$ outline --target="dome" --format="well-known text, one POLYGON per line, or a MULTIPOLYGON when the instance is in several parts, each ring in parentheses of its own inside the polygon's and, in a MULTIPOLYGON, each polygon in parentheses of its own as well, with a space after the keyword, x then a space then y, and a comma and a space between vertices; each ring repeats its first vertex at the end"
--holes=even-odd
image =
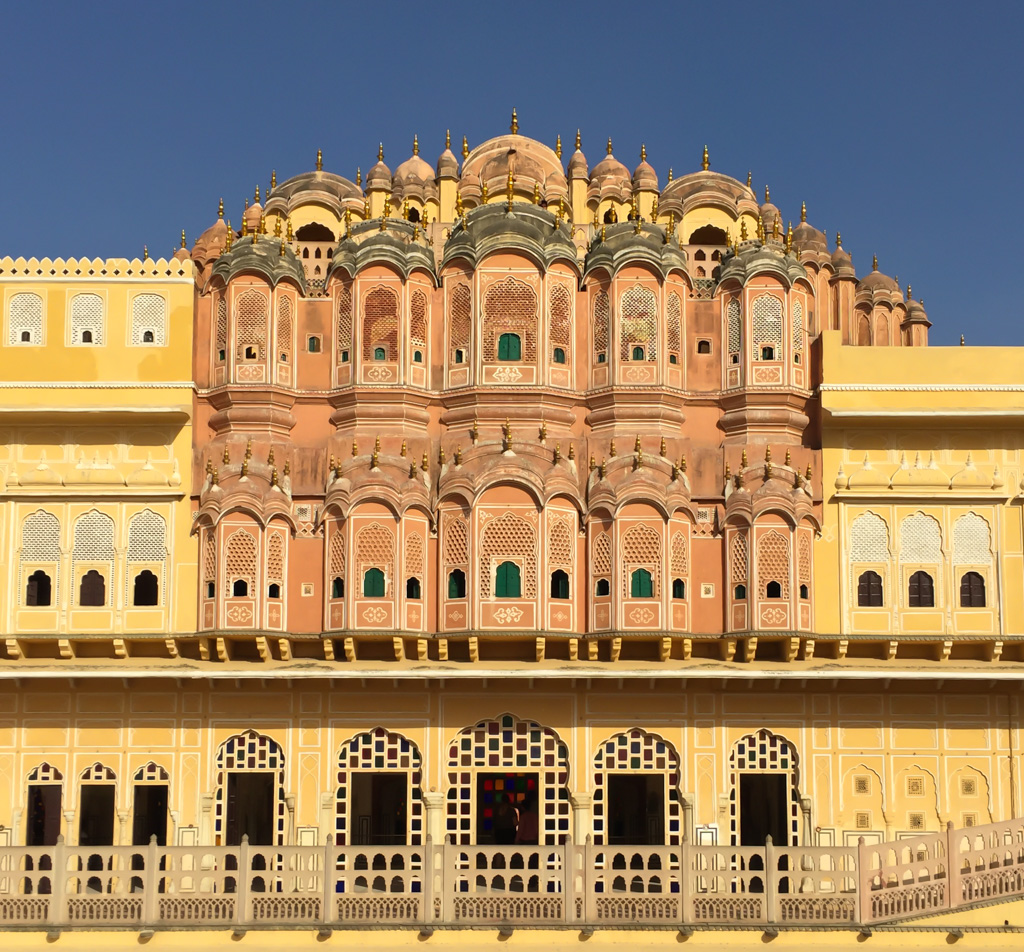
POLYGON ((657 174, 654 169, 646 160, 646 148, 642 145, 641 152, 641 161, 634 171, 632 178, 632 185, 635 190, 658 191, 658 183, 657 174))
POLYGON ((436 177, 439 179, 457 179, 459 174, 459 168, 457 159, 450 149, 450 132, 446 136, 446 142, 445 149, 438 159, 436 167, 436 177))
POLYGON ((413 152, 412 156, 400 164, 394 174, 393 181, 396 186, 415 183, 420 185, 433 181, 434 171, 427 162, 419 156, 418 137, 414 137, 413 152))
POLYGON ((600 201, 606 198, 613 198, 622 202, 630 201, 632 193, 632 179, 627 168, 613 156, 612 141, 609 137, 605 157, 591 171, 588 193, 588 201, 600 201))
POLYGON ((662 215, 673 211, 678 218, 693 209, 701 207, 715 207, 734 217, 738 217, 742 213, 748 213, 756 217, 760 214, 760 208, 750 187, 725 174, 710 170, 705 152, 702 170, 684 175, 669 182, 662 192, 659 208, 662 215))
POLYGON ((223 250, 226 243, 227 233, 227 226, 223 218, 223 201, 220 205, 220 217, 208 228, 202 233, 193 245, 191 256, 196 262, 202 264, 211 259, 218 256, 223 250))
POLYGON ((344 202, 349 199, 362 200, 362 192, 353 182, 339 175, 320 170, 303 173, 289 179, 274 188, 272 197, 268 197, 266 208, 267 212, 280 211, 287 215, 292 209, 303 204, 315 202, 337 210, 341 209, 344 202))
POLYGON ((513 175, 516 194, 532 197, 537 186, 547 202, 568 196, 567 183, 561 161, 551 148, 536 140, 513 133, 489 139, 472 150, 463 163, 460 185, 475 190, 486 184, 490 195, 505 194, 509 171, 513 175))
POLYGON ((568 176, 569 180, 580 178, 588 179, 588 169, 587 160, 581 150, 581 139, 579 130, 577 130, 575 146, 575 150, 568 163, 568 176))
POLYGON ((899 288, 894 279, 880 272, 877 265, 877 257, 873 257, 873 270, 866 276, 858 282, 857 288, 858 292, 863 290, 874 292, 879 290, 899 294, 899 288))
POLYGON ((841 241, 841 235, 837 233, 836 240, 837 247, 833 252, 831 258, 833 267, 837 274, 842 274, 848 276, 855 276, 855 270, 852 264, 852 257, 842 248, 841 241))
POLYGON ((253 233, 259 226, 264 213, 263 209, 258 200, 246 210, 243 215, 243 220, 249 233, 253 233))
POLYGON ((771 232, 774 221, 778 220, 780 224, 780 230, 782 230, 782 223, 781 214, 777 206, 772 203, 770 199, 770 191, 767 185, 765 187, 765 202, 759 206, 759 212, 765 227, 767 233, 771 232))
POLYGON ((392 186, 392 175, 390 170, 383 160, 383 148, 380 144, 378 151, 378 162, 368 171, 366 179, 366 190, 390 190, 392 186))

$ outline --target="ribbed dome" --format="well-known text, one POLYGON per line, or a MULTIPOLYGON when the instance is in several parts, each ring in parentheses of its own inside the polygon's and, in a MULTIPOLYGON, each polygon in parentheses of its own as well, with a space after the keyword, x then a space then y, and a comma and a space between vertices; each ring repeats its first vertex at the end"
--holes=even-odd
POLYGON ((390 170, 383 160, 383 149, 380 145, 378 153, 378 161, 369 171, 366 178, 366 186, 367 190, 376 189, 390 190, 392 186, 392 175, 390 170))
POLYGON ((609 138, 606 156, 591 171, 588 192, 588 201, 600 201, 607 198, 613 198, 622 202, 630 201, 632 193, 632 178, 627 168, 612 154, 612 142, 609 138))
POLYGON ((900 290, 894 279, 880 272, 877 267, 877 257, 873 262, 873 270, 857 283, 857 291, 865 290, 874 292, 880 290, 899 294, 900 290))
POLYGON ((637 190, 654 191, 658 191, 658 183, 657 174, 654 169, 646 160, 646 148, 642 146, 641 155, 641 162, 633 172, 632 181, 633 188, 637 190))
POLYGON ((562 163, 553 149, 538 141, 515 133, 497 137, 486 141, 473 149, 463 163, 460 186, 472 195, 485 184, 491 196, 505 192, 509 171, 513 174, 515 194, 532 197, 537 187, 548 203, 569 195, 562 163))
POLYGON ((581 149, 581 142, 579 130, 577 132, 575 150, 570 159, 568 165, 568 179, 588 178, 588 167, 586 158, 581 149))
POLYGON ((226 243, 227 231, 227 225, 221 216, 208 228, 201 234, 192 247, 191 257, 198 263, 203 264, 207 261, 219 255, 223 250, 226 243))
POLYGON ((450 147, 450 137, 446 141, 446 147, 439 157, 436 166, 437 179, 457 179, 459 174, 459 169, 458 162, 450 147))
POLYGON ((393 181, 396 186, 413 183, 422 184, 433 181, 434 171, 427 162, 418 155, 418 138, 414 142, 414 151, 412 156, 400 164, 394 174, 393 181))
POLYGON ((841 247, 841 237, 837 234, 837 247, 833 252, 831 258, 833 267, 837 274, 843 274, 849 276, 855 276, 855 270, 852 263, 852 257, 841 247))

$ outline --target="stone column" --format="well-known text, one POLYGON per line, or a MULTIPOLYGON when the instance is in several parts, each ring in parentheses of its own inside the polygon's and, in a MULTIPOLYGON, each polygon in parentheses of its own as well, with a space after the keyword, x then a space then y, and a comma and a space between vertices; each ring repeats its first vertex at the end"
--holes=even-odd
POLYGON ((587 842, 587 838, 591 835, 593 830, 592 817, 593 796, 589 793, 570 794, 570 800, 573 810, 573 842, 582 846, 587 842))
POLYGON ((429 791, 421 794, 425 810, 425 834, 431 837, 434 844, 439 845, 444 841, 445 835, 444 814, 445 794, 435 791, 429 791))
POLYGON ((129 818, 131 814, 129 810, 118 810, 117 815, 119 823, 119 837, 117 845, 122 846, 131 845, 131 839, 128 827, 129 818))

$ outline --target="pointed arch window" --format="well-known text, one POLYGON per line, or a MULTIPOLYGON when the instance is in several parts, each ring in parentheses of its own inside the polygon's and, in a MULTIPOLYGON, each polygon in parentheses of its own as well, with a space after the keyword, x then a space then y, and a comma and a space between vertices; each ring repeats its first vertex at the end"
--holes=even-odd
POLYGON ((631 574, 631 584, 630 593, 632 598, 649 598, 653 597, 653 585, 652 574, 647 570, 643 568, 638 568, 631 574))
POLYGON ((364 574, 363 583, 363 593, 364 597, 368 597, 381 598, 385 596, 385 579, 384 574, 379 568, 373 567, 367 570, 364 574))
POLYGON ((42 570, 37 570, 29 576, 26 589, 26 605, 30 607, 43 607, 51 605, 52 597, 52 588, 50 576, 42 570))
POLYGON ((133 606, 156 606, 159 601, 159 582, 156 575, 148 570, 144 570, 135 576, 133 588, 133 606))
POLYGON ((454 569, 449 573, 448 580, 448 599, 460 599, 466 597, 466 577, 464 572, 460 569, 454 569))
POLYGON ((498 565, 495 578, 495 596, 499 598, 521 598, 521 569, 515 562, 505 561, 498 565))
POLYGON ((985 583, 984 577, 980 573, 973 571, 969 571, 962 576, 960 584, 960 601, 961 607, 979 608, 986 606, 985 583))
POLYGON ((881 607, 883 603, 882 577, 874 571, 865 571, 858 578, 858 607, 881 607))
POLYGON ((106 584, 103 575, 98 571, 94 569, 85 573, 80 584, 79 605, 83 607, 103 607, 106 603, 106 584))
POLYGON ((520 336, 512 333, 504 333, 499 337, 498 346, 498 359, 505 361, 516 361, 521 360, 522 344, 520 336))
POLYGON ((551 573, 551 597, 555 599, 569 599, 569 576, 564 570, 558 569, 551 573))
POLYGON ((910 576, 908 590, 908 607, 934 607, 934 582, 931 575, 923 571, 917 571, 910 576))

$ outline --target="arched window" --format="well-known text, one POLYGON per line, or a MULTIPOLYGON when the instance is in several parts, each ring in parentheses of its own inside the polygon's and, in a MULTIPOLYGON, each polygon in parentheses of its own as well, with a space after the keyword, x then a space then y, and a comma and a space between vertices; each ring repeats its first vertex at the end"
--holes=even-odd
POLYGON ((711 354, 711 341, 703 339, 698 341, 697 354, 711 354))
POLYGON ((332 579, 331 592, 331 598, 340 598, 344 597, 344 579, 339 576, 332 579))
POLYGON ((456 364, 460 364, 464 363, 465 359, 465 355, 463 349, 456 349, 454 361, 456 364))
POLYGON ((985 607, 986 603, 985 592, 985 580, 980 573, 969 571, 962 576, 960 586, 960 601, 961 607, 969 607, 974 608, 985 607))
POLYGON ((321 342, 319 337, 315 336, 310 336, 307 341, 307 351, 310 353, 321 353, 321 342))
POLYGON ((648 598, 653 597, 653 585, 651 573, 647 570, 642 568, 638 568, 631 574, 631 597, 636 598, 648 598))
POLYGON ((934 584, 932 576, 923 571, 917 571, 912 574, 909 580, 908 593, 908 607, 934 607, 934 584))
POLYGON ((551 587, 550 589, 551 597, 557 599, 569 599, 569 579, 568 575, 564 570, 558 569, 551 573, 551 587))
POLYGON ((133 606, 154 606, 158 605, 159 585, 157 576, 149 570, 144 570, 135 576, 133 590, 133 606))
POLYGON ((79 596, 79 605, 85 607, 94 607, 106 605, 105 586, 105 578, 96 570, 90 570, 82 577, 79 596))
POLYGON ((685 586, 685 581, 680 578, 674 578, 672 584, 672 595, 673 599, 685 599, 686 595, 685 586))
POLYGON ((363 593, 364 597, 371 597, 380 598, 385 596, 385 582, 384 573, 378 568, 373 567, 367 570, 364 575, 363 584, 363 593))
POLYGON ((881 575, 873 571, 866 571, 859 576, 858 583, 858 606, 867 607, 881 607, 883 603, 883 592, 881 575))
POLYGON ((514 361, 520 360, 522 351, 520 335, 509 333, 504 333, 499 337, 498 346, 498 360, 514 361))
POLYGON ((305 246, 302 250, 302 258, 304 259, 308 259, 309 257, 309 248, 305 246))
POLYGON ((515 562, 505 561, 497 566, 495 581, 495 596, 499 598, 521 598, 521 573, 520 568, 515 562))
POLYGON ((37 570, 28 577, 26 593, 26 605, 32 607, 41 607, 50 606, 52 597, 51 580, 48 574, 41 570, 37 570))
POLYGON ((801 584, 799 588, 799 597, 802 599, 809 599, 809 587, 805 584, 801 584))
POLYGON ((248 597, 248 582, 244 579, 238 579, 233 582, 232 589, 232 595, 235 597, 248 597))
POLYGON ((421 350, 415 350, 413 356, 413 361, 417 363, 423 363, 423 355, 421 350))
POLYGON ((268 598, 275 599, 280 599, 281 595, 281 588, 279 583, 271 583, 268 587, 268 598))
POLYGON ((562 364, 566 364, 566 357, 564 348, 559 347, 555 347, 553 353, 553 359, 555 363, 562 364))
POLYGON ((318 246, 314 251, 314 259, 322 259, 322 249, 318 246))
POLYGON ((418 209, 414 208, 410 208, 408 212, 408 218, 407 220, 413 223, 416 223, 420 221, 420 213, 418 209))
POLYGON ((602 578, 597 580, 595 592, 595 596, 606 596, 610 595, 610 580, 602 578))
POLYGON ((777 599, 782 597, 782 589, 781 584, 777 581, 769 581, 766 586, 765 593, 765 597, 771 599, 777 599))
POLYGON ((419 579, 415 577, 410 577, 406 583, 406 597, 410 599, 421 599, 421 587, 419 579))
POLYGON ((770 346, 765 346, 761 348, 761 360, 768 361, 773 361, 775 358, 774 348, 770 346))
POLYGON ((147 330, 143 332, 143 343, 154 343, 155 340, 153 331, 147 330))
POLYGON ((639 361, 644 361, 644 351, 643 347, 639 346, 635 346, 632 350, 632 360, 639 361))
POLYGON ((89 344, 93 343, 93 336, 92 331, 88 330, 82 331, 81 341, 85 344, 89 344))
POLYGON ((386 360, 386 352, 385 348, 381 347, 376 347, 374 350, 374 361, 382 361, 386 360))
POLYGON ((460 599, 466 597, 466 577, 464 572, 459 569, 454 569, 449 573, 448 580, 448 598, 453 599, 460 599))
POLYGON ((208 581, 207 584, 207 598, 211 599, 215 597, 216 587, 214 581, 208 581))
POLYGON ((734 587, 734 600, 745 600, 747 596, 746 585, 741 584, 734 587))

